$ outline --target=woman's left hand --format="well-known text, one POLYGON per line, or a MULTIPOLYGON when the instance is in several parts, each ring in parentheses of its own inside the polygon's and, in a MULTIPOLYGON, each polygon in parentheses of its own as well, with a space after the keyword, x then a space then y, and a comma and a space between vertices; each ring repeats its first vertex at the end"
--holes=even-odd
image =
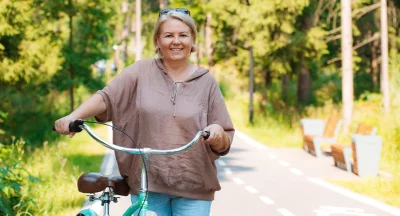
POLYGON ((217 146, 223 144, 223 140, 225 135, 225 131, 224 130, 220 125, 216 124, 212 124, 204 128, 204 131, 209 131, 210 133, 210 135, 208 139, 204 140, 205 145, 206 144, 209 144, 215 150, 225 147, 223 146, 217 146))

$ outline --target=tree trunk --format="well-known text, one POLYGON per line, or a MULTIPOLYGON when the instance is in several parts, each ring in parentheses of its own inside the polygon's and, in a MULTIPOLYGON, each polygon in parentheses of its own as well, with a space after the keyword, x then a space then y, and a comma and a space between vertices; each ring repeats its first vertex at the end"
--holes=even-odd
POLYGON ((142 49, 141 32, 141 0, 136 0, 136 61, 140 60, 142 57, 142 49))
POLYGON ((308 100, 310 94, 311 88, 311 78, 309 70, 307 66, 303 64, 302 63, 301 68, 298 77, 298 92, 297 90, 298 102, 300 104, 305 104, 308 100))
POLYGON ((265 73, 265 85, 268 89, 271 85, 272 81, 272 75, 271 71, 267 69, 265 73))
POLYGON ((281 77, 282 87, 282 95, 281 95, 284 102, 287 103, 288 103, 288 99, 289 83, 289 78, 287 74, 283 74, 281 77))
POLYGON ((379 45, 377 40, 373 41, 370 47, 371 47, 371 74, 372 78, 373 90, 374 92, 377 91, 378 87, 378 74, 379 72, 377 56, 377 46, 379 45))
MULTIPOLYGON (((72 60, 70 58, 69 67, 69 75, 71 82, 69 91, 70 97, 70 111, 71 113, 74 109, 74 68, 72 60)), ((69 48, 72 55, 73 53, 73 15, 71 14, 69 14, 69 26, 70 30, 69 39, 69 48)), ((70 1, 70 6, 72 7, 71 3, 70 1)))
MULTIPOLYGON (((197 59, 197 64, 199 68, 201 65, 201 59, 202 59, 204 55, 203 53, 204 53, 203 49, 204 45, 202 44, 204 44, 204 40, 200 41, 202 42, 197 42, 197 49, 196 53, 197 59)), ((201 25, 199 25, 199 33, 197 34, 202 35, 204 36, 204 31, 205 25, 203 24, 201 25)))
MULTIPOLYGON (((308 101, 310 93, 311 93, 311 78, 309 69, 307 65, 306 64, 306 60, 303 53, 302 52, 300 58, 301 60, 299 64, 300 64, 300 69, 298 79, 298 90, 297 94, 298 98, 298 103, 300 104, 304 104, 308 101)), ((313 20, 314 14, 309 14, 304 17, 304 20, 302 28, 303 32, 306 32, 310 30, 313 26, 313 20)))
POLYGON ((121 10, 125 17, 122 33, 121 37, 123 42, 122 45, 123 46, 122 53, 123 62, 125 63, 127 62, 128 54, 129 33, 129 27, 131 23, 131 14, 133 13, 128 13, 129 9, 129 5, 127 1, 123 1, 121 5, 121 10))
POLYGON ((381 54, 382 58, 381 67, 381 92, 383 96, 383 100, 384 108, 385 112, 388 113, 390 109, 390 102, 389 81, 388 60, 388 36, 387 15, 387 1, 385 0, 381 0, 381 54))
POLYGON ((342 50, 342 95, 343 109, 344 129, 344 133, 348 132, 351 123, 353 108, 353 82, 352 59, 352 49, 353 45, 352 30, 351 1, 345 0, 341 0, 341 6, 342 14, 341 18, 342 38, 341 48, 342 50))
POLYGON ((211 23, 212 15, 211 13, 207 13, 206 18, 205 36, 206 51, 208 62, 208 66, 210 71, 212 71, 212 68, 214 64, 213 57, 213 50, 211 37, 212 35, 211 23))
POLYGON ((251 45, 249 48, 250 57, 250 61, 249 82, 249 92, 250 96, 249 109, 249 121, 252 125, 253 123, 253 112, 254 114, 253 105, 253 101, 254 83, 254 79, 253 62, 253 48, 251 45))

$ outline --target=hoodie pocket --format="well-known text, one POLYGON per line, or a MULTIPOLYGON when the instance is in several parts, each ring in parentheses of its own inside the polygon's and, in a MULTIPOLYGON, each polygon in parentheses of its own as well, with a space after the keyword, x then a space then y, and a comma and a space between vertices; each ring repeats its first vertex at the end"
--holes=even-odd
POLYGON ((180 161, 179 168, 177 169, 171 169, 169 173, 169 179, 168 177, 169 183, 170 185, 182 190, 199 190, 203 189, 205 185, 204 176, 204 166, 203 162, 195 161, 194 160, 190 161, 184 159, 180 161))

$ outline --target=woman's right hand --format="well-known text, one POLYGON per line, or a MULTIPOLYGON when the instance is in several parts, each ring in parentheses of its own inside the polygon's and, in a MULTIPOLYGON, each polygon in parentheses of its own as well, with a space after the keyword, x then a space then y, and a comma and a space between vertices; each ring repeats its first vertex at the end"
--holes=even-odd
POLYGON ((74 121, 76 120, 76 118, 70 115, 68 115, 66 116, 61 118, 55 121, 55 125, 54 126, 57 132, 64 135, 69 135, 70 139, 71 138, 75 135, 75 132, 70 132, 69 129, 69 124, 74 121))

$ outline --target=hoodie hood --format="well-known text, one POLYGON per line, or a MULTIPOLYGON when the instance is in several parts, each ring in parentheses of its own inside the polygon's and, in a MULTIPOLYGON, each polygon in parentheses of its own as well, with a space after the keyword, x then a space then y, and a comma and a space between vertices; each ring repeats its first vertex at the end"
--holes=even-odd
POLYGON ((176 117, 176 102, 178 95, 178 89, 180 84, 183 83, 189 83, 201 77, 209 72, 209 70, 202 67, 198 67, 195 72, 188 77, 185 81, 181 82, 176 82, 172 80, 170 76, 167 72, 167 70, 164 64, 162 59, 158 58, 156 59, 155 60, 156 64, 158 67, 164 74, 166 76, 171 80, 171 85, 172 83, 171 90, 170 101, 173 103, 174 107, 173 116, 176 117))

